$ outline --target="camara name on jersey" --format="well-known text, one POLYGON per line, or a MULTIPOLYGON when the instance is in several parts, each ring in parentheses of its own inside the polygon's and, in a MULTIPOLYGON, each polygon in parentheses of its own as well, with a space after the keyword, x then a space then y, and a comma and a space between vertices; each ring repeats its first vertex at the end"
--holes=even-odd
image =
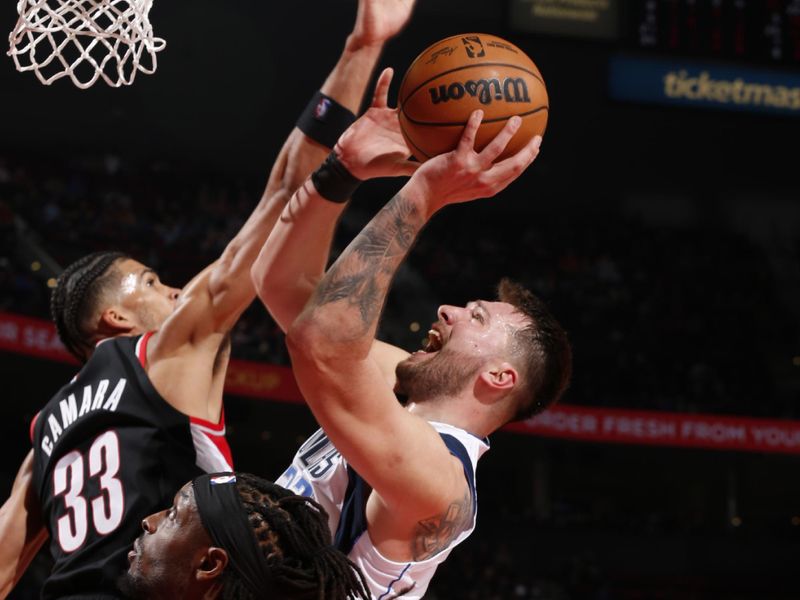
POLYGON ((59 413, 55 409, 46 415, 42 414, 40 418, 46 417, 45 427, 49 428, 50 434, 42 436, 41 449, 50 457, 53 450, 53 446, 69 427, 86 415, 99 410, 116 412, 127 382, 126 378, 119 378, 110 394, 106 397, 107 392, 111 386, 108 379, 100 380, 94 389, 92 385, 84 385, 82 392, 71 393, 66 399, 60 401, 58 405, 59 413), (81 401, 79 407, 77 395, 81 395, 81 401))

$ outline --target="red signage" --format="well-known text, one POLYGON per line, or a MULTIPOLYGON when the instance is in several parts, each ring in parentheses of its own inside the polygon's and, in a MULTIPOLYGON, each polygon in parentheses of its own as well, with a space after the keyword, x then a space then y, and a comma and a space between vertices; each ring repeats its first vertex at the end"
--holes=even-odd
POLYGON ((794 453, 800 453, 800 421, 774 420, 726 416, 582 407, 571 405, 561 405, 552 408, 532 420, 507 426, 509 430, 543 436, 589 441, 708 448, 724 450, 794 453))
POLYGON ((302 403, 303 399, 290 368, 271 364, 237 360, 231 360, 226 377, 225 391, 229 394, 289 402, 302 403))
POLYGON ((77 364, 77 360, 70 355, 61 343, 56 332, 54 325, 49 321, 0 312, 0 349, 20 354, 25 354, 48 359, 77 364))
MULTIPOLYGON (((509 431, 541 436, 586 441, 705 448, 721 450, 792 453, 800 453, 800 421, 774 420, 714 415, 706 415, 558 405, 529 421, 506 426, 509 431)), ((226 392, 235 395, 298 403, 303 401, 290 368, 248 361, 231 360, 226 381, 226 392)), ((53 325, 49 321, 0 312, 0 350, 72 363, 76 362, 60 344, 53 325)))

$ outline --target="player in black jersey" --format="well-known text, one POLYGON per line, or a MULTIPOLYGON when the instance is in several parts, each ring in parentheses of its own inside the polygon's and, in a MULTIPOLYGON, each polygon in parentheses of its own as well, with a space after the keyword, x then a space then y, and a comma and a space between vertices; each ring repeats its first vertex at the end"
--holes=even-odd
POLYGON ((40 412, 32 429, 33 448, 21 467, 8 501, 0 508, 0 598, 5 597, 49 535, 55 566, 41 593, 44 599, 118 597, 114 584, 142 517, 169 504, 178 486, 203 471, 230 468, 230 457, 224 438, 222 394, 229 353, 228 332, 256 295, 248 271, 288 199, 320 162, 360 104, 367 83, 385 42, 401 30, 410 16, 413 0, 359 0, 356 24, 333 71, 285 143, 273 167, 266 190, 253 213, 217 261, 201 272, 180 291, 162 284, 153 270, 125 255, 105 252, 83 258, 64 271, 53 293, 53 315, 64 345, 86 364, 74 380, 62 388, 40 412))
POLYGON ((244 600, 259 598, 349 600, 358 598, 369 599, 360 574, 343 553, 333 548, 324 509, 314 501, 296 495, 273 483, 246 473, 216 473, 201 476, 183 486, 176 495, 172 506, 142 520, 144 533, 137 538, 129 557, 130 565, 121 586, 129 598, 150 600, 190 598, 233 598, 244 600))

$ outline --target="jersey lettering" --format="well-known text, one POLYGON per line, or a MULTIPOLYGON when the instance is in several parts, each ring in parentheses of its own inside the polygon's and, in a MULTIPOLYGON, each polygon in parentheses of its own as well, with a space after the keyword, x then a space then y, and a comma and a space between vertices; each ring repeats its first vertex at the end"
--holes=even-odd
POLYGON ((281 476, 276 482, 279 485, 298 495, 305 497, 313 497, 313 489, 310 483, 303 477, 296 467, 290 466, 281 476))
POLYGON ((115 476, 119 471, 120 466, 119 443, 117 435, 114 431, 108 431, 97 438, 90 449, 89 456, 89 473, 90 477, 99 475, 101 495, 91 501, 93 520, 97 532, 103 535, 107 535, 116 529, 122 520, 124 509, 124 495, 121 483, 115 476))
POLYGON ((298 451, 297 456, 301 466, 290 466, 281 476, 276 483, 299 495, 306 497, 313 497, 313 486, 309 479, 321 479, 335 467, 340 454, 323 431, 319 430, 306 441, 298 451))
POLYGON ((114 577, 128 568, 126 557, 133 539, 141 533, 141 519, 170 504, 176 490, 203 471, 202 461, 214 461, 214 467, 229 455, 221 424, 210 434, 203 433, 204 445, 198 442, 191 419, 168 404, 148 381, 137 351, 145 348, 144 336, 116 336, 98 344, 78 374, 56 392, 42 409, 33 427, 34 469, 35 488, 51 540, 53 568, 41 587, 41 600, 56 600, 69 597, 119 597, 114 577))
POLYGON ((88 452, 89 471, 88 477, 99 477, 100 495, 91 500, 90 506, 83 496, 85 459, 78 451, 73 451, 63 456, 55 466, 53 489, 55 498, 64 494, 64 505, 66 513, 57 520, 57 533, 59 544, 65 553, 71 553, 81 547, 86 540, 88 529, 88 509, 91 505, 92 521, 95 531, 101 535, 106 535, 114 531, 121 523, 124 511, 124 492, 120 481, 115 477, 119 471, 120 465, 119 442, 117 434, 113 431, 107 431, 95 439, 88 452))
POLYGON ((300 459, 310 475, 314 478, 321 478, 336 464, 335 459, 341 455, 332 444, 329 439, 323 431, 319 430, 301 447, 298 453, 300 459))
POLYGON ((85 541, 87 532, 86 505, 85 499, 80 496, 84 483, 84 463, 83 458, 79 452, 73 451, 60 458, 54 470, 54 493, 56 497, 64 494, 64 502, 66 513, 57 520, 57 533, 59 542, 63 551, 69 553, 78 549, 85 541))

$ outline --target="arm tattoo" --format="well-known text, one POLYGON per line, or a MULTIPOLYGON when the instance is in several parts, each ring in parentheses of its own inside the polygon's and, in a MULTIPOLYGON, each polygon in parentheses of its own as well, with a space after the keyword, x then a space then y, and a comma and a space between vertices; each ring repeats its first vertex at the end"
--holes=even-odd
POLYGON ((468 488, 460 501, 453 502, 443 514, 418 522, 411 543, 411 550, 414 561, 423 561, 435 555, 446 548, 454 539, 470 525, 473 516, 472 496, 468 488))
POLYGON ((414 242, 424 222, 415 205, 399 193, 372 220, 330 269, 317 288, 312 305, 318 307, 344 299, 348 306, 358 310, 362 327, 358 335, 365 334, 378 318, 392 277, 414 242))

